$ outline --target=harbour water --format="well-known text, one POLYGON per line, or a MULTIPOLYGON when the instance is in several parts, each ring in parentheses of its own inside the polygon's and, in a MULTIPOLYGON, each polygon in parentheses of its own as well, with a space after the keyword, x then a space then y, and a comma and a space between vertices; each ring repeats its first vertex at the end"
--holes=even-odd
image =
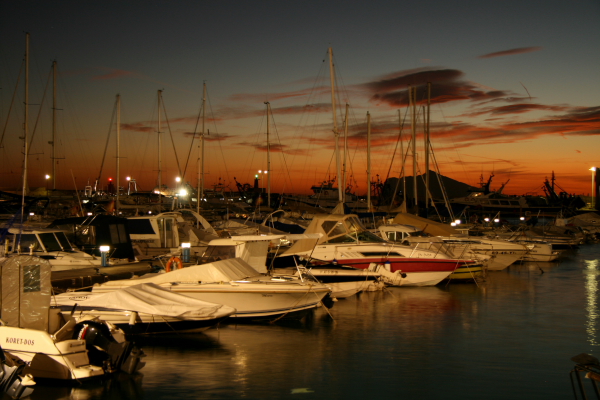
POLYGON ((331 310, 319 309, 303 323, 270 325, 227 324, 200 334, 176 335, 144 339, 143 344, 147 364, 138 376, 120 375, 102 382, 90 382, 78 387, 51 387, 38 385, 31 399, 383 399, 573 399, 569 373, 574 364, 569 358, 583 352, 599 357, 598 285, 600 266, 600 244, 590 244, 570 253, 556 263, 529 263, 513 265, 503 271, 489 273, 484 283, 453 283, 425 288, 391 288, 338 301, 331 310))

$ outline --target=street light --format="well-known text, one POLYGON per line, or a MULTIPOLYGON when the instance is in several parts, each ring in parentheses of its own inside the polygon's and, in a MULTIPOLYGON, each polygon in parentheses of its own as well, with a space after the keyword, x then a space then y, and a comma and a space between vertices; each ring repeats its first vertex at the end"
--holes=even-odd
POLYGON ((595 194, 596 188, 596 181, 595 183, 596 172, 597 168, 594 166, 589 169, 591 172, 592 170, 592 187, 591 200, 591 204, 590 204, 592 209, 595 209, 595 198, 596 192, 595 194))

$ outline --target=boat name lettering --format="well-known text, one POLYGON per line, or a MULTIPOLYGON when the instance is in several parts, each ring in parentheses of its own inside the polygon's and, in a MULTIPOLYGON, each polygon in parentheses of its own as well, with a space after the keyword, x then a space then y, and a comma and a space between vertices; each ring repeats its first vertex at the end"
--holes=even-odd
POLYGON ((34 345, 34 341, 33 339, 17 338, 11 337, 7 337, 6 339, 6 343, 11 344, 20 344, 32 346, 34 345))

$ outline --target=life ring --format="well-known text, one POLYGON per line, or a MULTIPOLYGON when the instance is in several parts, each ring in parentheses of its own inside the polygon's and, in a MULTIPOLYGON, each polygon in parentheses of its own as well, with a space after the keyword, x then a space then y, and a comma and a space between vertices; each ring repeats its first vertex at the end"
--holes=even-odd
POLYGON ((177 265, 177 269, 181 269, 183 268, 183 264, 182 260, 178 257, 176 256, 172 256, 168 261, 166 265, 165 270, 166 272, 170 272, 172 270, 172 266, 175 262, 177 265))

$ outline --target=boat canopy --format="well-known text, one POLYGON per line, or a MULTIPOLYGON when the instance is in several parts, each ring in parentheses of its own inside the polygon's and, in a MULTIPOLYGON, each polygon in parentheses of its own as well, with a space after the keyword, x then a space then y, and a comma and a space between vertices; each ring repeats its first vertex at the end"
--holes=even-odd
POLYGON ((356 215, 352 214, 323 214, 314 216, 311 222, 304 232, 310 238, 297 240, 283 255, 304 254, 311 251, 318 244, 350 243, 356 244, 361 243, 380 243, 385 242, 385 240, 366 230, 356 215), (318 240, 313 238, 318 236, 318 240))
POLYGON ((392 222, 395 224, 410 225, 419 229, 433 236, 444 236, 461 235, 458 231, 449 225, 427 219, 406 213, 400 213, 395 216, 392 222))

